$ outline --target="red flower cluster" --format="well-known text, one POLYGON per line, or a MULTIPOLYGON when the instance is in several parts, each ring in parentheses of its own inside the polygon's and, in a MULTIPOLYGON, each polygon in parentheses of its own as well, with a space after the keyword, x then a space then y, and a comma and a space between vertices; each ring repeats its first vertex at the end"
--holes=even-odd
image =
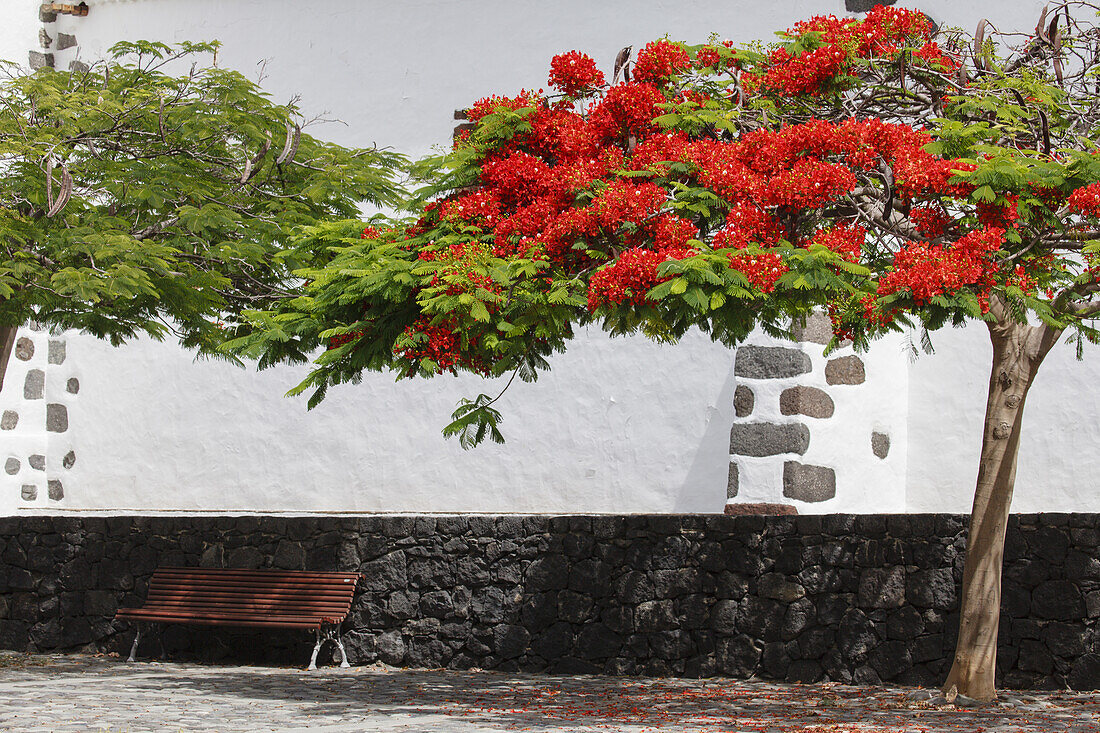
POLYGON ((551 60, 549 77, 548 81, 551 86, 558 89, 568 96, 577 97, 589 96, 595 89, 605 84, 604 74, 598 68, 593 58, 586 54, 575 50, 555 56, 551 60))
POLYGON ((589 280, 588 297, 588 308, 593 311, 606 304, 619 305, 638 305, 646 301, 646 294, 652 287, 670 278, 658 278, 657 273, 658 265, 670 259, 681 259, 687 255, 687 251, 653 251, 636 247, 628 250, 621 255, 612 263, 596 271, 589 280))
POLYGON ((1018 207, 1018 196, 1011 194, 1005 194, 1006 204, 987 203, 983 202, 976 205, 976 214, 980 224, 985 227, 997 227, 1005 230, 1016 228, 1019 217, 1018 207))
POLYGON ((930 238, 937 238, 943 236, 951 222, 951 218, 941 211, 931 207, 913 207, 910 212, 909 217, 914 226, 921 235, 930 238))
POLYGON ((967 233, 950 246, 917 242, 909 242, 894 256, 894 269, 879 281, 878 290, 880 296, 908 290, 917 306, 927 304, 933 297, 956 292, 967 286, 977 286, 980 300, 986 297, 994 282, 992 277, 997 267, 990 255, 999 250, 1004 241, 1004 229, 992 227, 967 233))
POLYGON ((1071 210, 1076 213, 1086 216, 1100 216, 1100 182, 1096 182, 1082 188, 1077 189, 1070 194, 1067 202, 1071 210))
POLYGON ((469 355, 469 351, 462 348, 460 329, 457 323, 448 323, 432 326, 430 317, 425 315, 420 317, 415 323, 405 329, 402 339, 414 339, 414 345, 406 347, 394 345, 394 353, 414 364, 427 360, 435 362, 441 370, 455 372, 461 367, 472 371, 486 373, 488 367, 478 359, 469 355))
POLYGON ((645 82, 661 85, 668 81, 670 77, 691 67, 691 61, 689 55, 680 44, 663 39, 648 43, 639 53, 633 67, 633 74, 636 81, 645 82))

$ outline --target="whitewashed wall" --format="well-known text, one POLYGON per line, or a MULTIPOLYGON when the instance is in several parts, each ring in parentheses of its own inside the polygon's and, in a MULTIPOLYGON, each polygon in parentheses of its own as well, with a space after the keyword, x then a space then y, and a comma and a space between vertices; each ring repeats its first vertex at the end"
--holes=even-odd
MULTIPOLYGON (((43 489, 32 502, 21 499, 25 466, 15 475, 0 474, 0 513, 51 508, 313 511, 720 511, 726 499, 734 389, 733 354, 696 333, 677 346, 658 346, 639 339, 609 339, 599 333, 584 333, 538 384, 514 386, 503 406, 508 444, 464 452, 439 434, 458 398, 498 388, 471 378, 395 383, 386 375, 369 375, 362 385, 337 388, 319 409, 306 413, 303 400, 281 397, 305 372, 289 368, 258 374, 217 363, 197 362, 174 346, 141 341, 119 349, 68 333, 64 380, 79 376, 79 393, 64 396, 70 428, 47 449, 57 462, 72 449, 77 459, 63 471, 64 498, 54 502, 43 489)), ((347 145, 384 144, 416 156, 450 141, 453 111, 484 95, 544 86, 550 56, 574 48, 589 52, 608 69, 619 48, 661 36, 696 41, 713 32, 739 40, 762 38, 814 13, 844 13, 843 2, 688 2, 481 0, 329 3, 294 0, 136 0, 90 3, 87 18, 61 17, 49 30, 76 35, 78 46, 56 52, 56 66, 99 58, 117 39, 222 40, 219 62, 255 75, 264 67, 266 87, 278 101, 300 93, 307 114, 325 112, 344 121, 311 131, 347 145)), ((966 510, 974 479, 988 350, 981 327, 937 337, 938 353, 910 365, 898 340, 883 343, 866 357, 868 384, 860 389, 828 388, 836 403, 836 417, 812 424, 811 447, 799 460, 836 467, 837 497, 827 502, 798 505, 801 512, 966 510), (893 447, 885 460, 869 454, 867 430, 890 429, 893 447)), ((1053 355, 1029 402, 1017 508, 1055 510, 1094 509, 1091 453, 1100 432, 1088 392, 1057 384, 1072 373, 1083 384, 1095 378, 1100 362, 1072 363, 1072 349, 1053 355)), ((962 4, 937 1, 918 5, 940 20, 972 28, 984 13, 1000 27, 1032 28, 1043 2, 962 4)), ((781 457, 745 463, 736 500, 781 501, 781 457)), ((32 19, 0 30, 0 55, 22 60, 37 41, 37 1, 9 0, 9 16, 32 19)), ((0 394, 0 407, 22 402, 23 377, 13 373, 0 394)), ((758 394, 759 415, 776 417, 777 385, 758 394)), ((806 343, 815 371, 798 384, 820 384, 823 359, 806 343)), ((10 441, 12 456, 29 452, 10 441)))

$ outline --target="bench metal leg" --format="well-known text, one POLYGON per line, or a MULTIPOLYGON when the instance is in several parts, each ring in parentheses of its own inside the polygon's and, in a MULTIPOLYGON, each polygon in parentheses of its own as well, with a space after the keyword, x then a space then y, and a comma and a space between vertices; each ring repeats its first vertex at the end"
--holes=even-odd
POLYGON ((347 668, 351 666, 347 658, 346 650, 341 637, 339 625, 322 625, 322 627, 315 630, 316 641, 307 670, 316 670, 316 661, 320 650, 326 641, 333 641, 336 645, 340 652, 341 658, 340 667, 347 668))
POLYGON ((320 629, 315 630, 316 641, 307 670, 316 670, 316 660, 324 640, 320 629))
POLYGON ((136 632, 127 662, 132 663, 136 661, 136 654, 141 636, 141 625, 136 625, 136 632))

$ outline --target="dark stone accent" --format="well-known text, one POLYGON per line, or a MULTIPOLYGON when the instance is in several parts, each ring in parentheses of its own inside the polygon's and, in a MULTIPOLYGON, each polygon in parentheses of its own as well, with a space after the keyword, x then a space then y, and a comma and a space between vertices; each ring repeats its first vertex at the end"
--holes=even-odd
MULTIPOLYGON (((501 516, 465 515, 400 517, 0 517, 0 648, 126 653, 132 627, 112 623, 116 608, 142 604, 151 572, 160 565, 356 569, 364 575, 344 632, 353 663, 522 671, 671 675, 752 675, 783 680, 931 686, 942 682, 954 645, 966 517, 953 515, 765 516, 755 515, 501 516)), ((1008 527, 998 673, 1005 686, 1100 688, 1100 568, 1095 561, 1100 515, 1013 515, 1008 527)), ((232 663, 298 664, 310 651, 306 635, 178 627, 164 633, 170 657, 225 660, 232 663)))
POLYGON ((19 416, 17 412, 10 410, 4 410, 0 419, 0 429, 5 430, 14 430, 18 424, 19 416))
POLYGON ((727 487, 727 498, 731 498, 736 497, 739 489, 739 473, 738 464, 732 461, 729 463, 727 487))
POLYGON ((50 340, 48 343, 48 363, 56 365, 64 363, 66 356, 66 342, 58 340, 50 340))
POLYGON ((5 472, 10 475, 14 475, 18 473, 21 467, 21 462, 18 458, 10 457, 6 460, 5 467, 5 472))
POLYGON ((886 434, 878 432, 872 432, 871 439, 871 446, 873 454, 880 459, 885 459, 889 453, 890 445, 890 436, 886 434))
POLYGON ((723 514, 733 516, 756 515, 797 515, 797 509, 792 505, 769 503, 726 503, 723 514))
POLYGON ((864 364, 860 357, 853 355, 828 360, 825 370, 826 382, 830 385, 856 385, 864 383, 866 379, 864 364))
POLYGON ((59 33, 57 37, 57 50, 63 50, 77 45, 77 41, 75 36, 70 34, 59 33))
POLYGON ((828 344, 833 336, 831 321, 825 313, 815 312, 805 319, 805 324, 795 322, 792 326, 792 334, 795 341, 804 342, 812 342, 824 345, 828 344))
POLYGON ((802 464, 794 461, 788 461, 784 463, 783 478, 783 495, 788 498, 809 502, 820 502, 834 498, 836 494, 836 486, 835 473, 832 468, 802 464))
POLYGON ((29 53, 29 65, 32 70, 35 70, 46 67, 50 68, 54 67, 54 55, 51 53, 45 53, 31 50, 29 53))
POLYGON ((35 349, 33 341, 27 337, 21 337, 17 339, 14 351, 16 357, 23 361, 28 361, 33 357, 35 349))
POLYGON ((774 424, 770 423, 745 423, 732 425, 730 440, 730 454, 760 457, 789 453, 803 454, 809 447, 810 436, 809 429, 801 423, 774 424))
POLYGON ((83 62, 75 59, 69 62, 69 70, 75 73, 81 74, 85 74, 90 71, 90 66, 83 62))
POLYGON ((772 379, 792 377, 811 372, 812 363, 808 355, 797 349, 781 347, 747 346, 738 347, 735 362, 735 376, 739 377, 759 379, 772 379))
POLYGON ((67 409, 64 404, 56 403, 47 404, 46 417, 46 430, 49 432, 64 432, 68 430, 68 420, 67 409))
POLYGON ((67 453, 66 453, 62 460, 62 464, 64 468, 69 469, 75 464, 76 458, 75 452, 71 450, 67 453))
POLYGON ((32 469, 42 471, 44 471, 46 466, 46 457, 41 454, 33 454, 28 457, 28 462, 32 469))
POLYGON ((64 491, 62 482, 54 479, 47 480, 48 492, 48 496, 50 500, 59 501, 64 498, 64 491))
POLYGON ((789 415, 800 414, 816 418, 829 418, 834 414, 835 408, 834 402, 828 394, 822 390, 811 386, 798 385, 784 390, 780 396, 780 410, 782 414, 789 415))
POLYGON ((30 484, 26 484, 21 486, 21 498, 26 501, 33 501, 37 499, 37 495, 38 493, 36 485, 30 484))
POLYGON ((66 391, 71 394, 77 394, 80 389, 80 383, 78 379, 74 377, 75 378, 69 378, 66 383, 66 391))
POLYGON ((44 3, 39 7, 39 18, 41 23, 51 23, 57 21, 57 12, 52 10, 44 3))
POLYGON ((737 417, 745 417, 749 415, 753 412, 755 404, 755 395, 752 389, 744 385, 738 385, 735 390, 734 397, 734 401, 735 413, 737 417))
POLYGON ((24 398, 29 400, 36 399, 41 399, 43 395, 45 380, 45 374, 43 370, 37 369, 31 369, 26 373, 23 392, 24 398))
POLYGON ((890 6, 895 4, 898 0, 845 0, 845 10, 848 12, 856 12, 865 13, 870 11, 877 5, 883 5, 890 6))

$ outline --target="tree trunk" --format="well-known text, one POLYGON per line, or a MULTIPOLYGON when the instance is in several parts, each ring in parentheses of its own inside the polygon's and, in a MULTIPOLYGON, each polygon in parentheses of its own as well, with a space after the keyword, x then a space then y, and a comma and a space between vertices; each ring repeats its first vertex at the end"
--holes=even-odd
POLYGON ((993 361, 989 385, 979 469, 970 523, 961 594, 959 634, 953 664, 943 688, 945 695, 952 699, 955 693, 981 701, 991 701, 995 696, 996 657, 1001 595, 1001 574, 1005 534, 1013 490, 1024 401, 1040 364, 1061 333, 1046 326, 1035 327, 1016 322, 1000 302, 993 309, 998 321, 987 323, 993 347, 993 361))
POLYGON ((14 326, 2 326, 0 329, 0 390, 2 390, 7 368, 16 338, 18 327, 14 326))

